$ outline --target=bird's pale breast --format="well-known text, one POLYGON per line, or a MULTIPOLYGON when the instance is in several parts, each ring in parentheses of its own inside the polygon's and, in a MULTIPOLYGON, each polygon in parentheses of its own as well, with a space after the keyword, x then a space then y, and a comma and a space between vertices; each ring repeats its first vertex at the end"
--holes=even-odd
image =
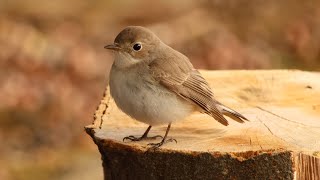
POLYGON ((151 80, 150 75, 144 73, 138 72, 138 70, 133 68, 124 72, 118 69, 113 66, 110 73, 110 92, 116 103, 119 108, 128 115, 137 120, 145 123, 150 125, 154 125, 163 124, 171 122, 178 120, 183 119, 194 111, 194 106, 185 100, 173 93, 169 91, 164 87, 156 82, 151 80))

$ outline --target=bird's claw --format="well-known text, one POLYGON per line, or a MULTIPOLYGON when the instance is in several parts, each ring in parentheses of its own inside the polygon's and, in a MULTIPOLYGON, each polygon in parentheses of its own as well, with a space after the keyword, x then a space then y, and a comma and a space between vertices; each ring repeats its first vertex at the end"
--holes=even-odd
POLYGON ((145 139, 149 139, 164 138, 160 135, 152 136, 151 137, 147 137, 141 136, 143 137, 136 137, 131 135, 123 138, 123 143, 125 140, 136 141, 140 141, 145 139))
POLYGON ((157 143, 150 143, 146 145, 151 146, 148 150, 148 151, 151 150, 156 150, 162 146, 164 144, 169 142, 173 142, 173 141, 177 143, 177 140, 172 138, 168 138, 170 139, 162 140, 161 142, 157 143))

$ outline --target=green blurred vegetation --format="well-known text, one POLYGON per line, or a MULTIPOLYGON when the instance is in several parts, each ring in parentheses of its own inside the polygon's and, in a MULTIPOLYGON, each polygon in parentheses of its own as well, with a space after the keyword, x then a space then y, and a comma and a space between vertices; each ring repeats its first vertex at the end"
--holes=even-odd
POLYGON ((104 45, 112 42, 119 31, 129 25, 141 25, 152 29, 165 42, 187 55, 197 68, 214 69, 262 69, 291 68, 316 71, 320 69, 320 1, 312 0, 307 1, 291 0, 278 1, 274 0, 265 1, 259 0, 219 0, 153 1, 141 0, 131 1, 127 0, 117 1, 89 0, 51 1, 29 0, 22 1, 14 0, 0 0, 0 139, 2 143, 0 150, 0 179, 102 179, 102 169, 97 149, 82 128, 92 122, 92 116, 107 83, 108 72, 112 61, 112 55, 103 49, 104 45))

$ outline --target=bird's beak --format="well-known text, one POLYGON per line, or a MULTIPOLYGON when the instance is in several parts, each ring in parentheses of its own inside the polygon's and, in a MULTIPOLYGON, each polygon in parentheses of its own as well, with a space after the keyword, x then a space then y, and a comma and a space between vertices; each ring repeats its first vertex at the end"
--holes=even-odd
POLYGON ((117 51, 121 50, 121 48, 118 44, 114 43, 116 44, 112 44, 104 46, 105 49, 109 49, 112 50, 117 51))

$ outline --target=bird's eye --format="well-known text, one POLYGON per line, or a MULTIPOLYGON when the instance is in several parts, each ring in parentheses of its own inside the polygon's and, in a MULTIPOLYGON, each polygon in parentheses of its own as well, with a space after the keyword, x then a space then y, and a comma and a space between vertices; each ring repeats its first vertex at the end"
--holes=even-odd
POLYGON ((139 43, 137 43, 133 45, 133 49, 136 51, 140 51, 142 49, 142 45, 139 43))

